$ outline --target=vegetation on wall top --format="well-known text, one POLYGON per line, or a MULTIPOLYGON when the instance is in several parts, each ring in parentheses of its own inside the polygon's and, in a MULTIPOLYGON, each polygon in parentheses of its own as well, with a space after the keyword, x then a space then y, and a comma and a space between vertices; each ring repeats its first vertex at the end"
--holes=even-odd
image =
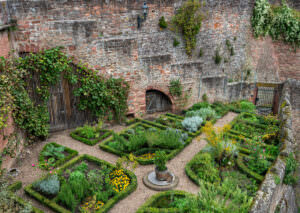
POLYGON ((255 6, 252 17, 251 21, 255 37, 270 35, 274 40, 282 40, 296 47, 300 47, 300 18, 299 14, 288 6, 285 0, 282 1, 282 6, 273 6, 266 0, 256 0, 255 6))

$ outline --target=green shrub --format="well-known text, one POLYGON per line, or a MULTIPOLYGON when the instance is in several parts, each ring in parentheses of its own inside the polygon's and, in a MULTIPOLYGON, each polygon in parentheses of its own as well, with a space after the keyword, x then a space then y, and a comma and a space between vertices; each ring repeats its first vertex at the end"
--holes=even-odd
POLYGON ((61 159, 65 157, 66 156, 62 153, 66 150, 65 149, 63 146, 56 146, 52 144, 49 144, 46 148, 42 153, 43 156, 46 157, 51 157, 49 158, 54 157, 56 159, 61 159))
POLYGON ((155 153, 154 164, 155 164, 157 169, 160 171, 165 171, 167 169, 166 164, 167 160, 166 153, 163 151, 156 151, 155 153))
POLYGON ((297 168, 298 164, 296 159, 294 158, 293 153, 290 153, 288 157, 286 159, 286 163, 285 176, 283 181, 285 184, 292 185, 296 183, 297 182, 297 178, 294 176, 293 175, 297 168))
POLYGON ((130 152, 138 150, 143 147, 147 143, 147 139, 145 134, 144 132, 140 134, 133 134, 129 136, 128 151, 130 152))
POLYGON ((256 107, 252 102, 248 101, 241 101, 240 103, 240 107, 243 111, 254 112, 256 108, 256 107))
POLYGON ((60 187, 60 183, 57 175, 53 175, 48 178, 44 180, 38 182, 33 185, 33 187, 36 191, 40 192, 45 195, 50 196, 55 196, 59 191, 60 187))
POLYGON ((171 80, 170 83, 169 90, 171 95, 174 96, 180 97, 182 94, 182 86, 180 80, 181 79, 176 79, 178 80, 171 80))
POLYGON ((75 211, 76 207, 78 204, 78 202, 75 197, 70 187, 67 183, 64 183, 62 186, 60 191, 57 197, 57 202, 65 206, 73 212, 75 211))
POLYGON ((173 38, 173 46, 176 47, 181 43, 175 38, 173 38))
POLYGON ((186 117, 181 123, 184 128, 190 132, 196 132, 203 122, 203 119, 202 118, 198 116, 193 116, 195 117, 186 117))
POLYGON ((189 107, 189 111, 198 110, 202 108, 206 108, 211 106, 210 105, 208 102, 204 101, 205 102, 201 102, 194 104, 190 109, 189 107))
POLYGON ((86 125, 82 126, 84 127, 80 127, 76 129, 81 137, 83 137, 89 139, 95 138, 95 132, 93 127, 86 125))
POLYGON ((250 157, 246 164, 247 164, 248 168, 253 171, 261 175, 264 175, 268 169, 271 165, 271 162, 269 162, 264 154, 264 152, 262 148, 257 145, 256 145, 253 152, 250 155, 250 157))
POLYGON ((82 163, 74 168, 75 171, 79 171, 79 172, 83 173, 87 172, 88 168, 88 165, 84 162, 82 162, 82 163))
POLYGON ((179 148, 183 145, 182 142, 181 133, 175 131, 165 130, 160 130, 156 132, 148 131, 145 134, 147 141, 149 147, 169 149, 175 149, 179 148))
POLYGON ((217 63, 217 65, 221 63, 222 59, 222 58, 218 49, 215 51, 215 56, 213 58, 215 62, 216 65, 217 63))
POLYGON ((206 107, 208 108, 202 108, 196 111, 189 111, 186 113, 186 117, 191 117, 198 116, 202 118, 204 120, 211 120, 217 117, 215 110, 214 110, 210 107, 206 107))
POLYGON ((160 28, 164 29, 167 28, 168 25, 166 21, 165 20, 164 16, 162 16, 159 20, 159 24, 160 28))
POLYGON ((219 171, 215 164, 214 165, 214 160, 209 153, 204 153, 200 155, 199 155, 194 159, 195 163, 193 163, 192 168, 196 174, 197 174, 200 179, 213 183, 218 183, 220 182, 219 171))

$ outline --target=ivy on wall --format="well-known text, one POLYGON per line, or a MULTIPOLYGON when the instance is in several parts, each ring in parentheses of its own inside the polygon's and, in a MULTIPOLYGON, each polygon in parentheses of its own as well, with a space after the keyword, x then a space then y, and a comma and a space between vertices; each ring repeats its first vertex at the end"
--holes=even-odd
POLYGON ((201 6, 199 0, 189 0, 185 2, 184 2, 182 6, 178 11, 175 16, 174 16, 172 21, 175 26, 176 30, 181 32, 185 41, 185 47, 187 55, 192 55, 192 51, 195 49, 196 43, 196 37, 200 29, 201 25, 201 21, 203 17, 199 10, 200 10, 201 6))
POLYGON ((287 4, 285 0, 282 1, 282 6, 273 6, 266 0, 256 0, 254 9, 251 21, 255 37, 269 35, 275 40, 281 40, 294 46, 295 47, 300 47, 300 16, 298 12, 290 8, 287 4))
POLYGON ((36 54, 31 54, 23 58, 13 59, 8 59, 0 58, 0 130, 5 128, 7 119, 8 112, 12 111, 12 113, 15 123, 22 129, 26 130, 29 139, 44 138, 48 136, 49 122, 49 114, 47 105, 50 95, 50 87, 55 85, 59 82, 61 75, 69 81, 69 83, 78 85, 77 89, 74 91, 74 95, 79 97, 79 103, 78 108, 82 110, 89 109, 95 116, 103 116, 109 112, 113 113, 116 119, 120 119, 127 109, 127 99, 129 90, 129 86, 123 79, 105 78, 96 74, 93 70, 89 69, 85 65, 74 66, 71 59, 62 52, 60 47, 42 51, 36 54), (28 87, 29 79, 36 80, 33 76, 38 76, 38 82, 34 92, 38 95, 37 100, 32 100, 31 96, 28 92, 28 87))

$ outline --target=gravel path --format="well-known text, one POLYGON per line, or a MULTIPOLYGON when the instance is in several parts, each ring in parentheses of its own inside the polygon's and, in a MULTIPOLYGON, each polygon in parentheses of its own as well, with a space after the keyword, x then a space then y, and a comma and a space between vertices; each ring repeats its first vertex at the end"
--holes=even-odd
MULTIPOLYGON (((81 154, 88 154, 107 161, 114 164, 118 158, 117 156, 101 150, 96 145, 92 147, 84 144, 73 139, 69 136, 70 130, 68 130, 52 134, 50 138, 47 141, 39 143, 27 148, 27 153, 21 157, 16 166, 22 172, 16 179, 22 181, 24 186, 32 182, 46 173, 42 171, 34 168, 33 169, 32 164, 37 163, 38 155, 43 146, 47 143, 55 141, 57 143, 77 150, 81 154)), ((189 162, 193 157, 196 154, 206 145, 205 136, 203 133, 192 141, 193 142, 174 158, 168 162, 167 166, 169 170, 179 177, 179 185, 174 189, 187 191, 196 194, 198 191, 198 187, 186 176, 184 168, 187 162, 189 162)), ((143 176, 148 172, 154 169, 154 165, 148 165, 146 166, 138 166, 134 172, 138 180, 138 186, 136 190, 113 207, 109 212, 112 213, 118 213, 122 212, 127 213, 134 213, 146 200, 157 192, 146 187, 142 182, 143 176)), ((214 126, 217 127, 221 127, 234 119, 237 114, 230 112, 222 118, 218 120, 214 126)), ((28 197, 22 189, 17 194, 25 199, 31 201, 33 205, 34 205, 46 212, 54 212, 46 207, 41 205, 36 201, 28 197)), ((124 128, 124 126, 117 125, 110 128, 117 132, 124 128)))

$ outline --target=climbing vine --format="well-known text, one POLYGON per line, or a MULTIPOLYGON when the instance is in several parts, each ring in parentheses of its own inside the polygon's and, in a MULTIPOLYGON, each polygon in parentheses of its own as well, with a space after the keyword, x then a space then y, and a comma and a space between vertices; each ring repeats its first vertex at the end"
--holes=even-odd
POLYGON ((289 43, 295 47, 300 47, 300 19, 299 12, 291 9, 287 4, 285 0, 282 1, 282 6, 273 6, 266 0, 256 0, 252 18, 251 21, 255 37, 269 35, 275 40, 282 40, 289 43))
POLYGON ((182 34, 185 41, 185 46, 186 52, 188 55, 192 55, 192 52, 196 45, 196 36, 198 33, 200 29, 201 25, 201 21, 203 17, 199 10, 201 7, 199 0, 189 0, 185 2, 184 2, 182 6, 178 11, 176 15, 173 18, 173 24, 175 25, 176 31, 180 30, 182 34))
POLYGON ((92 70, 83 65, 74 65, 71 59, 66 56, 61 50, 61 46, 34 54, 30 54, 23 58, 13 59, 8 59, 0 58, 0 130, 6 127, 7 119, 11 111, 15 122, 20 128, 26 130, 29 139, 44 138, 48 136, 49 122, 50 119, 47 105, 50 95, 50 88, 58 83, 62 76, 72 84, 77 84, 73 94, 79 98, 79 103, 78 108, 82 110, 89 109, 95 116, 102 116, 109 112, 113 113, 118 120, 127 111, 127 99, 129 88, 128 84, 122 79, 105 78, 98 75, 92 70), (30 86, 33 81, 35 85, 34 92, 30 86), (34 95, 34 100, 31 99, 34 95))

